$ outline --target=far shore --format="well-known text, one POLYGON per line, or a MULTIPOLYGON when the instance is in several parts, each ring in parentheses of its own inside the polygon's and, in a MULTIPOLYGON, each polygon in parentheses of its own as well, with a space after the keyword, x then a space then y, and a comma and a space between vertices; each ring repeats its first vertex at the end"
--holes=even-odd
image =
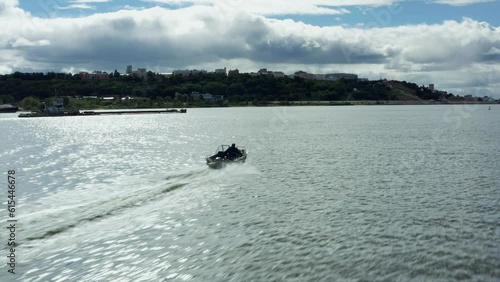
POLYGON ((356 101, 288 101, 277 101, 265 102, 265 104, 270 105, 281 105, 285 106, 306 105, 330 105, 334 106, 355 105, 353 106, 360 105, 443 105, 466 104, 479 104, 490 105, 499 104, 500 102, 494 101, 448 101, 444 102, 438 101, 429 101, 421 100, 423 101, 409 100, 391 100, 383 101, 361 100, 356 101))
POLYGON ((494 101, 484 102, 486 101, 449 101, 445 102, 435 101, 404 101, 400 100, 380 101, 364 100, 366 101, 273 101, 259 102, 257 105, 250 102, 247 104, 232 104, 224 106, 202 106, 185 104, 183 107, 188 108, 210 108, 233 107, 258 107, 281 106, 363 106, 394 105, 461 105, 465 104, 476 105, 491 105, 500 104, 500 102, 494 101))
MULTIPOLYGON (((183 105, 166 105, 166 107, 156 107, 148 108, 144 107, 130 108, 118 108, 104 107, 80 109, 80 111, 121 110, 142 110, 165 109, 202 108, 231 108, 254 107, 283 107, 306 106, 365 106, 398 105, 493 105, 500 104, 500 102, 496 101, 449 101, 445 102, 435 101, 414 101, 393 100, 387 101, 381 101, 366 100, 362 101, 270 101, 260 102, 257 104, 250 102, 246 103, 223 105, 225 106, 215 105, 191 105, 188 103, 183 103, 183 105)), ((30 110, 25 110, 21 108, 17 112, 30 112, 30 110)))

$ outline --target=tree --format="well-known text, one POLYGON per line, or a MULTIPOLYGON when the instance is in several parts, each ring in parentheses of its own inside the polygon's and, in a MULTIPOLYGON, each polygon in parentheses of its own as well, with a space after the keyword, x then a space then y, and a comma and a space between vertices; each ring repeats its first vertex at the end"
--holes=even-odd
POLYGON ((37 111, 41 109, 42 107, 42 103, 38 98, 30 96, 30 97, 25 98, 19 103, 19 107, 20 107, 24 110, 33 111, 37 111))

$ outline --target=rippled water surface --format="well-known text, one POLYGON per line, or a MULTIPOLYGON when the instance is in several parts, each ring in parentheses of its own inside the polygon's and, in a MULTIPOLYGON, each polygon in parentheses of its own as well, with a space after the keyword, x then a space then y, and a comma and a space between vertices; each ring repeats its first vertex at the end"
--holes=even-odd
MULTIPOLYGON (((71 117, 20 119, 14 114, 0 114, 0 166, 6 188, 6 171, 16 169, 17 193, 17 275, 8 274, 5 262, 0 265, 0 281, 383 281, 438 280, 500 281, 500 106, 454 106, 393 106, 189 109, 187 114, 71 117), (234 143, 247 147, 249 157, 246 164, 231 166, 221 170, 209 170, 203 161, 220 143, 234 143)), ((6 189, 2 190, 2 223, 6 225, 6 189)), ((0 237, 4 241, 9 232, 4 229, 0 237)))

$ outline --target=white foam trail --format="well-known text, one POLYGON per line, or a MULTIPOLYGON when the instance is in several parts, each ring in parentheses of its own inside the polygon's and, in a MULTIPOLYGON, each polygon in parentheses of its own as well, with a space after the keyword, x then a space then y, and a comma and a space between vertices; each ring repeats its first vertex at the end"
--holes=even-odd
POLYGON ((197 183, 206 177, 208 173, 204 168, 189 168, 167 174, 156 174, 148 176, 119 177, 111 182, 97 185, 88 185, 76 190, 65 190, 37 200, 31 208, 18 219, 23 222, 25 238, 29 240, 37 240, 52 236, 83 224, 118 214, 127 209, 145 205, 162 198, 168 193, 190 184, 197 183))

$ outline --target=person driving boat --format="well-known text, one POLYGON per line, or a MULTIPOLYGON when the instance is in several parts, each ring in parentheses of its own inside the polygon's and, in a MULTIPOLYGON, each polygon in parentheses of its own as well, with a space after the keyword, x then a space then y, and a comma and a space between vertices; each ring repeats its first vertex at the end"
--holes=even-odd
POLYGON ((237 158, 237 157, 241 156, 241 151, 237 148, 236 147, 234 143, 224 152, 227 158, 232 160, 233 159, 237 158))

